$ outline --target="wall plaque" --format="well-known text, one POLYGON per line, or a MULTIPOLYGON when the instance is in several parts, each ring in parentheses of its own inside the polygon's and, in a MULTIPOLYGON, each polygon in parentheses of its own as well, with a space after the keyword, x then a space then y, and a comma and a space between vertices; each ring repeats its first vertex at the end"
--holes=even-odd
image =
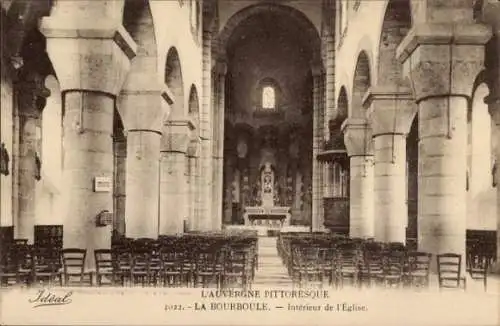
POLYGON ((111 177, 95 177, 94 180, 94 192, 111 192, 112 190, 112 186, 113 186, 111 177))

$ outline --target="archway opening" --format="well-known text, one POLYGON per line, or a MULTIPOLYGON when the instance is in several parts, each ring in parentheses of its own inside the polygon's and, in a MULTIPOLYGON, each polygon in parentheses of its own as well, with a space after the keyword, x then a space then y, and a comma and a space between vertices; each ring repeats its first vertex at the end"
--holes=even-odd
MULTIPOLYGON (((290 224, 309 226, 311 222, 312 206, 312 165, 313 87, 311 67, 319 52, 319 38, 311 23, 296 10, 285 6, 265 4, 246 8, 231 18, 219 38, 224 47, 220 51, 225 54, 227 63, 227 81, 225 99, 225 123, 236 127, 225 130, 224 159, 224 191, 225 197, 224 221, 234 224, 249 223, 242 218, 249 206, 287 208, 291 214, 290 224), (239 127, 243 122, 245 126, 244 133, 239 127), (316 35, 311 36, 312 29, 316 35)), ((277 225, 273 220, 264 220, 258 222, 272 229, 277 225)))
POLYGON ((178 51, 173 47, 168 50, 165 69, 165 82, 173 95, 173 102, 171 105, 171 111, 169 117, 170 120, 174 120, 177 118, 181 118, 185 116, 184 107, 184 90, 182 74, 180 61, 178 51))
POLYGON ((484 101, 489 93, 488 87, 485 83, 481 83, 475 88, 468 114, 468 137, 466 182, 467 188, 467 230, 496 230, 496 214, 497 202, 495 176, 496 172, 495 149, 498 144, 496 138, 492 133, 496 130, 488 111, 488 106, 484 101))
POLYGON ((357 60, 354 74, 353 89, 352 94, 351 117, 356 118, 365 118, 365 110, 363 109, 362 102, 365 95, 367 91, 371 85, 371 80, 370 65, 368 56, 366 52, 362 51, 359 55, 357 60))
POLYGON ((410 87, 403 77, 403 65, 397 60, 396 49, 408 32, 411 27, 411 6, 409 0, 390 0, 387 6, 382 27, 379 46, 377 84, 380 86, 392 86, 395 88, 402 86, 410 87))

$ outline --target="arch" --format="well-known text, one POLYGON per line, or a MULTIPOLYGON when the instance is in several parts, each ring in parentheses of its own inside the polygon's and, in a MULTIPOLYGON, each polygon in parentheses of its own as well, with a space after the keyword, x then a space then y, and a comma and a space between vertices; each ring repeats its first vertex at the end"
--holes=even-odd
POLYGON ((347 118, 349 110, 349 103, 346 88, 344 85, 342 85, 339 92, 339 96, 337 102, 338 114, 338 118, 341 122, 347 118))
POLYGON ((488 111, 488 104, 486 104, 484 99, 488 97, 490 91, 483 76, 479 75, 475 83, 471 99, 471 106, 468 123, 467 152, 467 190, 469 193, 467 205, 469 207, 467 211, 467 224, 469 228, 484 227, 485 225, 494 226, 496 219, 496 212, 493 208, 497 207, 496 188, 496 177, 498 165, 495 153, 498 147, 497 130, 488 111), (481 217, 481 221, 477 221, 478 211, 481 217))
POLYGON ((138 45, 138 50, 136 56, 131 64, 131 70, 124 85, 123 89, 154 89, 158 87, 155 84, 157 80, 157 62, 158 54, 156 38, 152 14, 149 1, 145 1, 125 0, 123 15, 123 25, 134 41, 138 45))
POLYGON ((173 95, 173 101, 170 115, 170 119, 177 118, 184 116, 186 112, 184 112, 184 90, 182 74, 180 61, 177 49, 175 47, 171 47, 167 53, 165 69, 165 82, 173 95))
POLYGON ((377 86, 392 86, 395 88, 402 86, 410 88, 408 80, 403 77, 403 65, 397 60, 396 53, 397 48, 412 26, 411 7, 410 0, 389 0, 387 3, 381 30, 378 49, 377 72, 377 86))
POLYGON ((239 11, 229 18, 229 19, 216 38, 214 38, 214 46, 217 56, 224 58, 225 54, 230 37, 241 22, 254 15, 269 12, 282 15, 294 20, 295 23, 305 32, 310 43, 310 48, 312 51, 312 62, 321 62, 321 41, 317 30, 311 21, 300 11, 294 8, 284 5, 273 3, 260 3, 246 7, 239 11))
POLYGON ((366 51, 362 50, 359 54, 357 59, 356 64, 353 81, 353 85, 351 105, 351 116, 358 118, 365 118, 365 112, 362 106, 363 98, 370 87, 372 83, 371 80, 370 62, 369 57, 366 51))

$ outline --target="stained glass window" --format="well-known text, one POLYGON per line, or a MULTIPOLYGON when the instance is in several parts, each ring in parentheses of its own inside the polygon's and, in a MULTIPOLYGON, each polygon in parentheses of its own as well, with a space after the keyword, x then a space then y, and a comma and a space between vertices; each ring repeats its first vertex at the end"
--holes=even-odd
POLYGON ((275 107, 275 100, 276 102, 275 95, 275 91, 273 87, 271 86, 267 86, 262 89, 262 108, 265 109, 274 109, 275 107))

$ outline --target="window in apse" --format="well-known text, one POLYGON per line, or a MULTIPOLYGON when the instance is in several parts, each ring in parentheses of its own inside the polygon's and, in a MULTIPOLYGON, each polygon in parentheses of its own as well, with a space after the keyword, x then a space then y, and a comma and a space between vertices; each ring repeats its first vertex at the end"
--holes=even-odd
POLYGON ((265 109, 275 109, 276 102, 275 93, 275 89, 271 86, 265 86, 262 90, 262 108, 265 109))

